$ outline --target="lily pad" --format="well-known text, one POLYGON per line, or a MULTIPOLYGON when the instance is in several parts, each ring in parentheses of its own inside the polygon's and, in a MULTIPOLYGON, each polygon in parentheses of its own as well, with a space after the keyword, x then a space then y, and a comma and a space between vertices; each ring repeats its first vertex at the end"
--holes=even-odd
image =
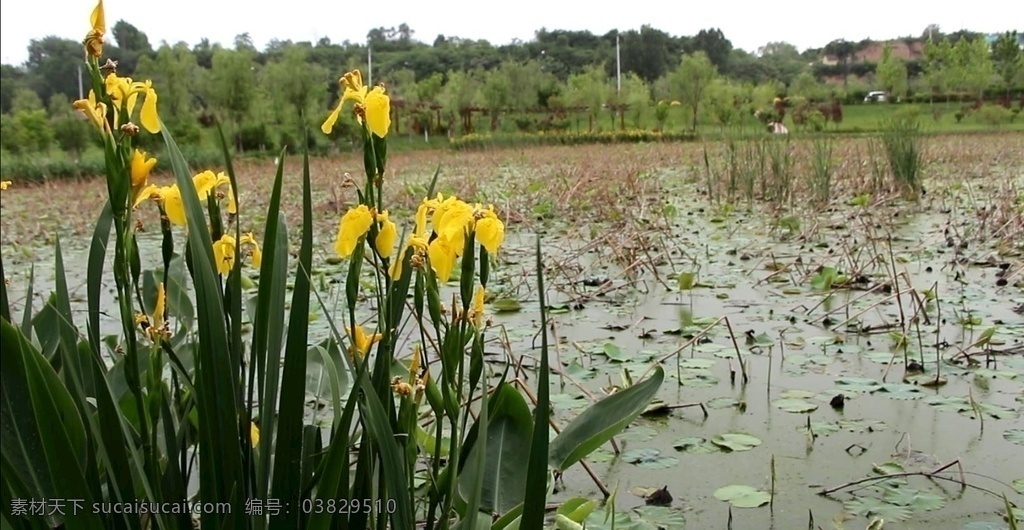
POLYGON ((784 411, 792 413, 805 413, 813 411, 817 409, 818 405, 806 399, 800 398, 780 398, 773 401, 773 404, 778 408, 784 411))
POLYGON ((617 437, 621 440, 639 442, 647 441, 652 439, 657 435, 658 431, 650 427, 644 426, 631 426, 624 431, 617 437))
POLYGON ((619 362, 624 362, 630 360, 630 356, 623 352, 618 346, 610 342, 606 342, 602 348, 602 352, 611 360, 619 362))
POLYGON ((946 503, 946 499, 940 496, 931 493, 918 491, 906 488, 888 489, 883 496, 884 501, 897 506, 904 506, 916 512, 936 510, 942 508, 946 503))
POLYGON ((1015 491, 1019 493, 1024 494, 1024 478, 1020 479, 1018 479, 1013 481, 1012 485, 1015 491))
POLYGON ((715 498, 722 501, 728 502, 733 506, 739 508, 754 508, 762 506, 769 503, 771 499, 771 494, 767 492, 745 485, 730 485, 717 489, 714 493, 715 498))
POLYGON ((1024 446, 1024 429, 1011 429, 1004 432, 1003 436, 1006 440, 1016 444, 1024 446))
POLYGON ((843 503, 844 509, 852 515, 867 517, 874 516, 882 518, 886 520, 899 521, 912 517, 913 511, 907 507, 895 505, 874 497, 856 497, 843 503))
POLYGON ((902 383, 888 383, 882 385, 882 387, 879 391, 879 393, 893 399, 917 399, 923 396, 920 388, 914 385, 902 383))
POLYGON ((746 451, 760 445, 762 442, 759 438, 743 433, 727 433, 715 435, 710 442, 728 452, 733 452, 746 451))
POLYGON ((860 377, 841 377, 835 380, 836 386, 840 387, 844 391, 848 392, 871 393, 879 390, 883 387, 878 381, 873 379, 860 377))
POLYGON ((694 454, 705 454, 716 453, 720 451, 718 447, 706 439, 698 437, 679 438, 673 442, 673 447, 678 451, 694 454))
POLYGON ((675 466, 679 461, 677 457, 661 455, 659 450, 651 448, 639 448, 627 451, 623 453, 622 457, 625 461, 643 468, 654 469, 663 469, 675 466))

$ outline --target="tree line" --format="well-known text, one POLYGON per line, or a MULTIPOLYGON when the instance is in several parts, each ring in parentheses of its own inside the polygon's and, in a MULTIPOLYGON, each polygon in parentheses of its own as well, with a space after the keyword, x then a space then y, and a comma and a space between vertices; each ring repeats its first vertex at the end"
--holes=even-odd
MULTIPOLYGON (((338 75, 358 67, 374 82, 384 82, 394 102, 397 134, 456 134, 492 130, 541 130, 566 128, 569 112, 584 116, 586 128, 628 126, 663 128, 671 106, 683 107, 686 127, 694 129, 701 123, 725 123, 760 109, 771 109, 779 96, 796 102, 857 101, 869 90, 885 90, 896 96, 927 95, 930 100, 965 93, 982 97, 987 91, 1004 90, 1006 99, 1023 84, 1024 58, 1017 32, 1008 32, 991 44, 980 34, 962 31, 946 35, 929 27, 923 57, 907 61, 894 55, 888 47, 878 63, 856 62, 856 52, 868 44, 838 40, 803 52, 787 42, 770 42, 754 53, 736 49, 719 28, 708 28, 692 36, 674 36, 652 27, 596 35, 588 31, 538 30, 533 40, 496 46, 486 41, 439 35, 429 44, 415 39, 409 26, 373 29, 363 43, 273 41, 259 51, 247 34, 238 35, 231 47, 208 42, 152 45, 146 34, 122 19, 112 27, 113 45, 107 46, 105 54, 118 61, 118 75, 152 79, 159 90, 161 117, 184 143, 202 143, 205 129, 217 121, 223 122, 239 150, 273 149, 298 143, 305 126, 321 121, 338 96, 338 75), (621 53, 621 80, 616 78, 616 41, 621 53), (827 64, 821 60, 826 54, 839 58, 839 64, 827 64), (603 119, 610 108, 612 120, 603 119)), ((46 150, 54 145, 77 153, 88 147, 89 136, 69 104, 82 95, 81 43, 52 36, 30 42, 26 64, 0 66, 0 107, 3 123, 2 148, 13 153, 46 150)), ((354 123, 342 123, 333 136, 338 142, 354 135, 354 123)))

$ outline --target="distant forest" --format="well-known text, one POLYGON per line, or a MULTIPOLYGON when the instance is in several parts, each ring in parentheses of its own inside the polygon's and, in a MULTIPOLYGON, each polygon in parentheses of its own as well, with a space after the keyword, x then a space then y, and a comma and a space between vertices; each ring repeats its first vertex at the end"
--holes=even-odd
MULTIPOLYGON (((640 114, 657 115, 659 102, 681 104, 693 129, 703 121, 727 118, 726 106, 739 110, 768 105, 776 97, 795 97, 810 101, 860 102, 869 90, 886 90, 898 97, 918 99, 1015 96, 1024 85, 1021 32, 987 35, 964 30, 946 34, 932 25, 918 37, 904 37, 881 42, 836 40, 802 52, 788 42, 768 42, 754 54, 735 48, 720 29, 708 28, 692 36, 674 36, 653 27, 596 35, 588 31, 538 30, 533 40, 496 46, 486 41, 439 35, 429 43, 417 40, 408 25, 370 30, 366 43, 273 41, 259 51, 246 33, 237 36, 231 48, 208 42, 153 45, 145 33, 123 19, 114 24, 104 54, 117 62, 118 75, 152 80, 158 89, 161 118, 186 142, 199 142, 205 128, 218 119, 227 125, 238 146, 244 149, 289 143, 305 124, 321 121, 338 97, 338 76, 357 67, 374 83, 383 82, 393 99, 398 129, 459 134, 479 129, 510 130, 541 127, 538 120, 516 124, 514 114, 586 108, 593 117, 602 107, 628 108, 634 123, 651 122, 640 114), (473 125, 472 114, 483 113, 490 120, 473 125)), ((71 122, 71 102, 89 92, 81 71, 82 45, 78 41, 49 36, 30 42, 26 64, 0 66, 0 110, 3 114, 5 151, 20 152, 57 143, 65 150, 79 150, 71 122), (36 131, 47 121, 51 131, 36 131)), ((352 133, 342 126, 337 135, 352 133)))

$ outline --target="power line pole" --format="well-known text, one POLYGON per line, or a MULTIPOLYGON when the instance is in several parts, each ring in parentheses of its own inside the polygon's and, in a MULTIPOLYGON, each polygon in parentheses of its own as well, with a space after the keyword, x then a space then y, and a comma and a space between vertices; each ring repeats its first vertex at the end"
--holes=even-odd
POLYGON ((368 73, 367 86, 372 86, 372 50, 371 45, 369 39, 367 43, 368 51, 368 73))
POLYGON ((619 35, 616 31, 616 61, 617 93, 621 91, 621 59, 620 44, 619 35))

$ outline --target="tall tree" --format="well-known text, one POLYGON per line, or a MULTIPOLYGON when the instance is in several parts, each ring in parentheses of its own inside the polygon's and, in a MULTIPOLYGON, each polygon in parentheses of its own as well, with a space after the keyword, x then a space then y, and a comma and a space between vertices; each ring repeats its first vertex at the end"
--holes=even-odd
POLYGON ((225 113, 227 118, 234 126, 236 141, 241 141, 238 133, 241 125, 252 107, 256 94, 255 71, 255 64, 251 53, 240 46, 241 50, 231 50, 221 49, 214 52, 212 59, 212 67, 207 90, 210 99, 218 109, 225 113))
MULTIPOLYGON (((88 85, 85 72, 81 72, 82 58, 82 44, 77 41, 50 36, 39 40, 31 40, 28 49, 28 59, 26 65, 31 77, 31 84, 42 101, 48 101, 54 93, 63 93, 71 99, 79 99, 80 74, 84 87, 88 85)), ((88 94, 88 89, 84 88, 84 93, 88 94)))
MULTIPOLYGON (((644 24, 639 31, 632 30, 621 33, 620 38, 621 61, 623 73, 632 72, 647 82, 651 82, 662 76, 671 67, 673 60, 670 50, 673 39, 667 33, 644 24)), ((609 62, 609 68, 614 69, 615 63, 609 62)))
POLYGON ((902 96, 906 93, 908 81, 907 67, 904 61, 900 58, 893 55, 891 46, 887 43, 883 50, 883 55, 881 60, 876 67, 876 77, 881 84, 885 91, 894 96, 902 96))
POLYGON ((118 47, 126 51, 138 54, 147 54, 152 52, 153 50, 146 34, 133 25, 123 20, 119 20, 113 27, 111 31, 118 47))
POLYGON ((721 30, 717 28, 703 29, 690 41, 688 49, 690 53, 699 52, 703 52, 710 61, 717 69, 721 70, 726 68, 733 47, 731 42, 726 38, 721 30))
POLYGON ((770 42, 758 49, 760 60, 768 77, 789 86, 800 73, 806 70, 807 62, 801 58, 801 54, 795 46, 787 42, 770 42))
POLYGON ((995 69, 1003 82, 1007 99, 1017 79, 1024 70, 1024 54, 1021 50, 1017 31, 1002 33, 992 46, 992 59, 995 64, 995 69))
POLYGON ((924 56, 923 75, 929 89, 929 101, 933 104, 935 95, 945 93, 950 85, 950 77, 952 66, 952 45, 947 38, 940 41, 930 40, 925 43, 924 50, 924 56))
POLYGON ((984 90, 991 86, 995 71, 990 51, 985 39, 979 37, 972 40, 963 38, 956 42, 953 47, 954 78, 957 87, 961 90, 975 95, 978 99, 982 99, 984 90))
POLYGON ((691 116, 691 130, 695 131, 698 123, 698 114, 707 97, 709 88, 718 76, 715 66, 704 52, 698 52, 691 54, 686 54, 674 72, 669 76, 670 89, 677 97, 681 104, 690 110, 691 116))

